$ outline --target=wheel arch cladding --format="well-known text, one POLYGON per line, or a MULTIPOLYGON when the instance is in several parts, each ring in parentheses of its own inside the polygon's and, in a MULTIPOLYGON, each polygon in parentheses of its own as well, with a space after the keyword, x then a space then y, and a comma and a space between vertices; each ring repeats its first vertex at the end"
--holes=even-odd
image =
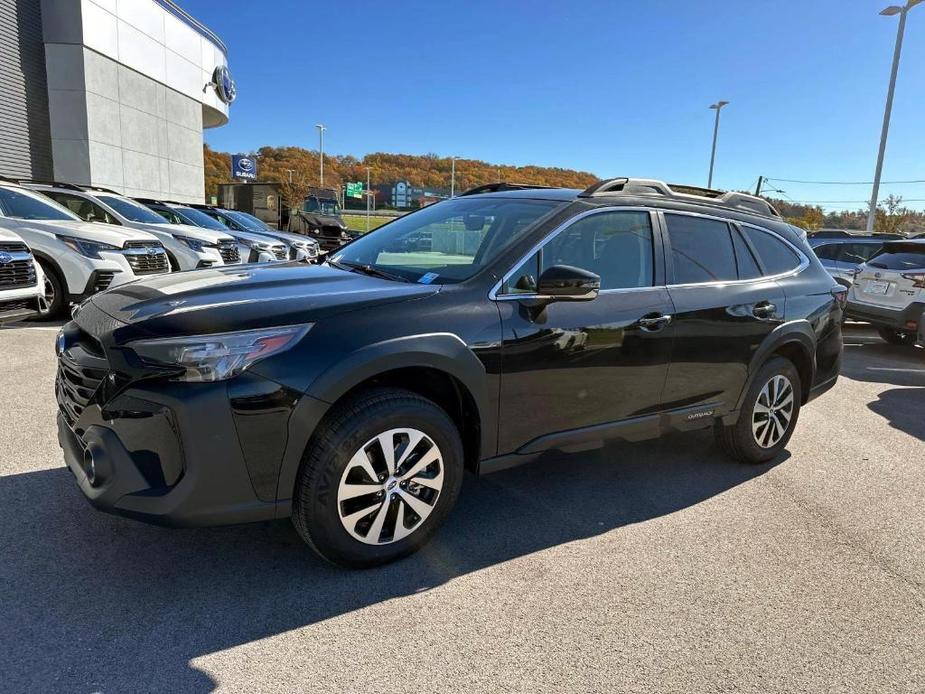
POLYGON ((474 471, 480 458, 494 456, 497 442, 497 395, 489 390, 484 365, 457 335, 446 333, 437 333, 388 340, 365 347, 346 356, 312 383, 293 418, 289 433, 290 440, 280 474, 277 497, 282 502, 290 498, 303 455, 315 432, 339 402, 368 387, 387 386, 405 389, 430 399, 443 408, 458 427, 463 442, 466 467, 474 471))
POLYGON ((749 370, 750 375, 739 398, 737 409, 741 409, 745 397, 757 373, 766 362, 775 356, 781 356, 791 361, 796 368, 801 380, 801 404, 807 402, 815 371, 814 353, 816 337, 809 321, 801 320, 788 322, 779 326, 768 336, 755 353, 752 359, 749 370))

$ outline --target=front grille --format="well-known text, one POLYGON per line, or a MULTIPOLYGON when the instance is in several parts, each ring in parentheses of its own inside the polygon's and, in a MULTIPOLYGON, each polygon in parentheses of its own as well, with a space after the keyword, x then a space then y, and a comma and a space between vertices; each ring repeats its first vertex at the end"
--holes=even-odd
POLYGON ((145 275, 165 273, 169 271, 169 261, 163 248, 160 244, 147 242, 129 241, 124 245, 125 256, 135 275, 145 275))
POLYGON ((240 255, 238 247, 236 243, 232 241, 227 241, 218 243, 218 249, 224 263, 227 264, 233 264, 241 262, 240 255))
POLYGON ((72 341, 59 356, 56 384, 56 393, 59 407, 69 425, 73 427, 93 397, 109 370, 107 361, 98 342, 82 332, 70 338, 72 341))
POLYGON ((95 276, 93 284, 93 292, 99 292, 108 288, 114 279, 115 272, 111 271, 98 271, 95 276))
POLYGON ((36 273, 33 261, 30 257, 22 260, 14 260, 4 263, 0 263, 0 289, 9 289, 32 286, 36 285, 36 273))
POLYGON ((17 253, 23 252, 26 253, 30 253, 30 251, 26 244, 21 242, 16 242, 2 241, 0 244, 0 252, 17 253))
POLYGON ((31 299, 24 299, 4 301, 0 301, 0 313, 11 311, 27 309, 35 309, 35 300, 30 298, 31 299))
POLYGON ((299 249, 294 246, 292 246, 291 248, 290 246, 289 256, 288 256, 290 260, 294 260, 298 258, 299 249))

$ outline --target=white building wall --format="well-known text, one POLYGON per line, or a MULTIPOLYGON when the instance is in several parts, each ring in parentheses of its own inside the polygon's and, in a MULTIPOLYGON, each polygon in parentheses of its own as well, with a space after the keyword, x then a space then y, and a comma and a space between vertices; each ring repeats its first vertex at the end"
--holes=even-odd
POLYGON ((61 11, 61 27, 46 28, 46 60, 54 167, 56 180, 110 187, 129 195, 195 202, 204 199, 204 174, 202 152, 202 129, 226 123, 228 108, 209 85, 214 67, 226 64, 223 50, 151 0, 43 0, 61 11), (63 21, 80 10, 77 25, 63 21))

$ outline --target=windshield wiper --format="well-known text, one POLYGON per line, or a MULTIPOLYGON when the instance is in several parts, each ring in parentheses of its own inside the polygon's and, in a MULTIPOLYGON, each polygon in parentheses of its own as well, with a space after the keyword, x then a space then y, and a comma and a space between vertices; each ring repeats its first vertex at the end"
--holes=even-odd
POLYGON ((358 272, 368 275, 390 280, 408 283, 411 280, 396 274, 390 273, 368 264, 329 260, 328 258, 327 263, 335 267, 353 272, 358 272))

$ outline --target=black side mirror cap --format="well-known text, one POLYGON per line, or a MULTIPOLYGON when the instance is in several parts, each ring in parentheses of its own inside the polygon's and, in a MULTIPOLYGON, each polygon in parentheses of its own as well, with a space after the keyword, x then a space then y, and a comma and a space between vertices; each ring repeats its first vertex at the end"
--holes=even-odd
POLYGON ((538 298, 556 301, 591 301, 599 295, 601 281, 600 276, 584 269, 565 265, 555 265, 546 269, 540 276, 537 289, 538 298))

